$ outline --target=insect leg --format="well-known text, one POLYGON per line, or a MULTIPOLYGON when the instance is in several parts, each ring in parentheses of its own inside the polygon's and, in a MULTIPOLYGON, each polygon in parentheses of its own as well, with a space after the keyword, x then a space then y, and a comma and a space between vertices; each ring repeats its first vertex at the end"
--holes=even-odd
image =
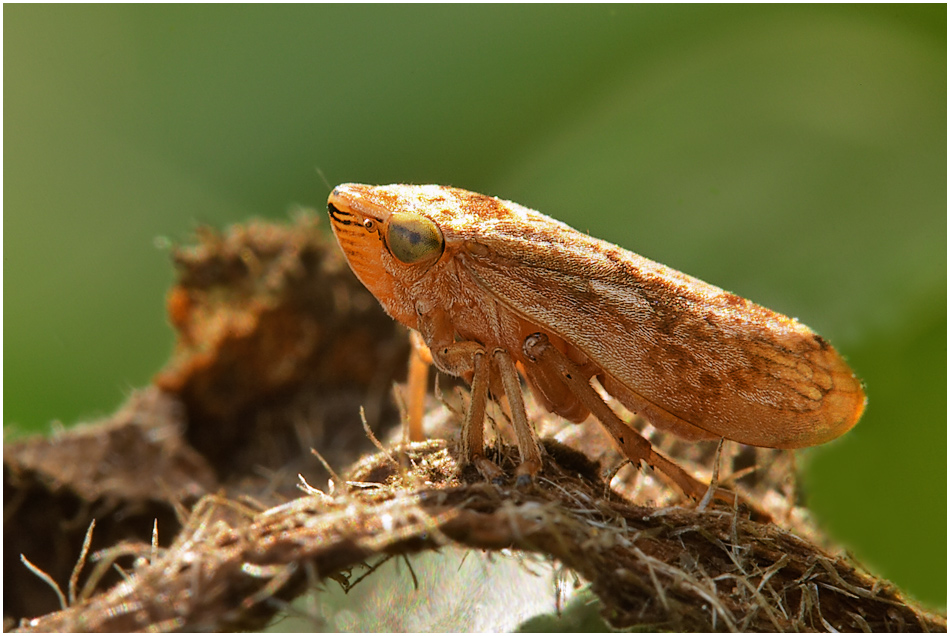
POLYGON ((411 352, 407 383, 408 437, 410 441, 424 441, 424 435, 422 427, 429 366, 433 363, 431 353, 418 332, 413 329, 410 333, 411 352))
POLYGON ((470 404, 465 416, 461 432, 461 452, 463 464, 473 464, 484 477, 492 481, 504 480, 504 472, 484 456, 484 426, 485 414, 488 398, 488 387, 490 380, 490 364, 484 351, 477 351, 473 357, 474 372, 471 387, 471 393, 470 404))
POLYGON ((463 421, 461 433, 461 464, 473 464, 482 476, 491 481, 504 481, 504 473, 500 468, 486 458, 484 454, 484 432, 485 416, 492 368, 485 350, 479 343, 472 341, 463 341, 449 344, 431 349, 433 360, 438 368, 447 373, 461 377, 472 374, 470 403, 463 421))
POLYGON ((518 485, 531 481, 532 476, 542 468, 542 460, 535 430, 528 421, 520 383, 516 369, 510 355, 505 350, 497 349, 493 353, 493 358, 498 370, 501 381, 510 406, 513 426, 515 431, 521 459, 521 463, 516 472, 518 485))
MULTIPOLYGON (((618 445, 625 456, 636 464, 641 460, 659 470, 672 480, 680 490, 693 499, 701 499, 708 488, 676 464, 655 450, 649 442, 633 429, 626 425, 610 408, 596 392, 581 369, 553 346, 545 334, 537 333, 527 337, 524 342, 524 352, 532 361, 554 368, 561 376, 570 389, 595 416, 618 445)), ((716 492, 717 498, 732 502, 734 498, 734 494, 719 488, 716 492)))

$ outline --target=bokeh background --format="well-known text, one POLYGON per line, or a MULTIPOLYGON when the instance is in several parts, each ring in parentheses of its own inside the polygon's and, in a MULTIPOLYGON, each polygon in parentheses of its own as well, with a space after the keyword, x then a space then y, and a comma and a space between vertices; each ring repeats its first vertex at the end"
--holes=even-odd
POLYGON ((166 244, 185 240, 199 222, 221 227, 257 216, 283 220, 298 205, 322 209, 331 183, 441 182, 503 196, 802 320, 831 341, 867 382, 868 411, 854 431, 829 445, 800 453, 809 502, 822 526, 866 565, 932 607, 945 608, 947 575, 946 242, 947 129, 946 6, 76 6, 4 5, 4 424, 7 437, 108 414, 165 362, 173 338, 164 316, 164 295, 172 276, 166 244))

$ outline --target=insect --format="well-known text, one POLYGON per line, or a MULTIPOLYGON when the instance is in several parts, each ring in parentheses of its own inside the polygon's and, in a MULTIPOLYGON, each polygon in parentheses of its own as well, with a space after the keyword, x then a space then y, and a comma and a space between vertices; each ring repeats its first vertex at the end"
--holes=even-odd
POLYGON ((617 416, 591 384, 593 377, 614 398, 652 423, 687 440, 727 439, 755 446, 789 449, 825 443, 856 425, 867 402, 862 385, 842 357, 825 340, 795 320, 607 242, 590 237, 540 213, 508 201, 442 185, 337 186, 327 199, 332 228, 352 269, 392 317, 420 333, 437 368, 471 383, 471 401, 461 428, 462 461, 474 464, 485 477, 498 478, 502 472, 483 455, 484 414, 489 395, 507 397, 521 458, 517 479, 529 480, 543 465, 537 437, 525 414, 519 370, 541 405, 575 423, 593 413, 627 457, 638 464, 641 460, 665 473, 689 496, 700 497, 707 488, 651 446, 649 442, 617 416))

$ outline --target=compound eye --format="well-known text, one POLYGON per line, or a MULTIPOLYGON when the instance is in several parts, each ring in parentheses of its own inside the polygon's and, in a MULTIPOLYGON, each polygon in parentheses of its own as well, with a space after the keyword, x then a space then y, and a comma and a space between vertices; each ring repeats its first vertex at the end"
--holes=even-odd
POLYGON ((389 217, 387 232, 387 245, 392 255, 401 262, 408 264, 412 264, 435 258, 441 255, 444 247, 444 240, 440 229, 433 221, 422 215, 411 213, 395 213, 389 217))

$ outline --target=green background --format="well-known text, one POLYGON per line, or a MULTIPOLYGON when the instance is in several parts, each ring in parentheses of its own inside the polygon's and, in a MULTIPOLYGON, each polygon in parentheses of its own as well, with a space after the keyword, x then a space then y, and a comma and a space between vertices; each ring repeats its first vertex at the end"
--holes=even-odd
POLYGON ((283 219, 295 205, 323 208, 330 182, 427 182, 451 184, 508 198, 802 320, 836 345, 866 382, 870 405, 862 422, 840 441, 803 453, 809 502, 823 526, 869 567, 933 607, 946 607, 947 490, 946 331, 946 6, 924 6, 66 6, 4 5, 4 424, 20 432, 109 414, 132 388, 146 383, 169 355, 173 338, 164 317, 164 294, 172 279, 166 242, 185 240, 198 222, 222 226, 256 216, 283 219))

